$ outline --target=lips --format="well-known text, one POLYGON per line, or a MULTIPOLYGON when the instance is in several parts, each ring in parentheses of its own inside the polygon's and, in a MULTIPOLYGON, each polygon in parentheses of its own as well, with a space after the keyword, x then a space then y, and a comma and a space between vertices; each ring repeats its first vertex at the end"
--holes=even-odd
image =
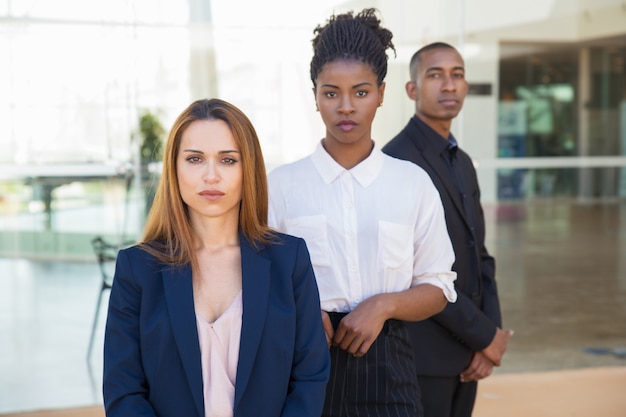
POLYGON ((224 196, 226 194, 225 193, 218 190, 205 190, 201 192, 200 191, 199 195, 210 200, 215 200, 220 198, 224 196))
POLYGON ((452 97, 444 97, 446 98, 441 98, 439 101, 439 103, 445 106, 453 106, 457 105, 459 101, 456 98, 452 97))
POLYGON ((350 131, 356 127, 357 123, 351 120, 343 120, 336 124, 340 129, 346 132, 350 131))

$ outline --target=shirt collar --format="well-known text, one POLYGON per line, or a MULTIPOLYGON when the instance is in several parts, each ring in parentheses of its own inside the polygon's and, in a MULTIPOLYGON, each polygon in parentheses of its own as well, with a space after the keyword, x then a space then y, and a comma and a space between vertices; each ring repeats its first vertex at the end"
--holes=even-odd
POLYGON ((448 147, 451 149, 458 148, 458 143, 457 141, 452 134, 451 134, 448 140, 448 147))
POLYGON ((315 150, 311 156, 313 164, 323 180, 325 184, 329 184, 333 182, 344 172, 349 172, 357 181, 364 188, 370 185, 378 176, 382 169, 384 161, 384 156, 381 150, 374 144, 373 148, 370 154, 367 158, 351 169, 347 170, 336 162, 324 148, 320 141, 315 150))

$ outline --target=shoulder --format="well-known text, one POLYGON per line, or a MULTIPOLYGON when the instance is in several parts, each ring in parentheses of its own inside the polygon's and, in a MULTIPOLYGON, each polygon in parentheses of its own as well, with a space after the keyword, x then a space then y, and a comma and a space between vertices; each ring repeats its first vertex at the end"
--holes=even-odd
POLYGON ((290 277, 292 272, 296 271, 300 272, 309 268, 311 264, 309 251, 305 242, 302 238, 278 232, 274 232, 274 238, 271 243, 265 245, 262 256, 269 260, 275 266, 274 270, 276 274, 281 275, 287 273, 290 277))
POLYGON ((383 146, 382 150, 387 153, 391 151, 399 150, 403 150, 412 140, 411 138, 416 135, 415 127, 411 118, 403 129, 394 136, 387 144, 383 146))
POLYGON ((155 256, 144 249, 140 243, 120 250, 117 255, 117 264, 116 268, 129 269, 135 272, 143 272, 158 271, 164 266, 155 256))
POLYGON ((311 160, 311 155, 300 159, 293 162, 287 163, 276 167, 271 170, 268 175, 268 179, 274 182, 289 178, 296 174, 301 174, 306 171, 306 168, 309 167, 313 168, 311 160))
POLYGON ((274 230, 273 231, 273 237, 272 242, 266 245, 266 247, 270 252, 277 253, 294 252, 302 249, 302 247, 306 247, 305 240, 299 237, 287 234, 274 230))
POLYGON ((133 260, 139 260, 144 261, 152 259, 153 260, 156 258, 148 252, 143 248, 141 244, 136 244, 129 247, 123 249, 119 249, 118 256, 122 255, 127 258, 133 260))
POLYGON ((385 144, 382 149, 384 153, 388 153, 396 150, 405 148, 410 141, 410 136, 407 131, 406 127, 401 131, 394 137, 385 144))
POLYGON ((312 184, 316 184, 319 180, 319 175, 312 161, 311 156, 283 165, 277 167, 270 171, 267 177, 270 205, 270 210, 276 209, 278 203, 286 204, 287 200, 294 198, 294 192, 307 189, 312 184))
POLYGON ((289 263, 288 259, 301 261, 309 256, 308 248, 304 239, 303 238, 273 230, 273 238, 271 242, 265 245, 265 251, 268 257, 275 261, 277 261, 289 263))
POLYGON ((133 261, 139 259, 144 260, 150 256, 146 251, 141 248, 140 244, 136 244, 129 247, 118 250, 117 256, 118 260, 122 258, 128 261, 133 261))
POLYGON ((116 260, 113 284, 114 293, 118 293, 121 288, 138 292, 154 287, 154 285, 160 285, 161 279, 154 279, 159 276, 163 267, 158 261, 155 256, 146 251, 140 244, 118 250, 116 260))
POLYGON ((382 173, 382 180, 385 185, 385 192, 395 195, 402 195, 402 201, 411 206, 420 205, 429 201, 440 198, 439 193, 432 179, 425 169, 413 162, 392 157, 385 154, 385 164, 382 173))
POLYGON ((426 178, 430 178, 426 171, 420 166, 410 161, 401 159, 384 153, 385 169, 396 177, 404 177, 408 181, 412 181, 412 177, 418 180, 423 180, 426 178))

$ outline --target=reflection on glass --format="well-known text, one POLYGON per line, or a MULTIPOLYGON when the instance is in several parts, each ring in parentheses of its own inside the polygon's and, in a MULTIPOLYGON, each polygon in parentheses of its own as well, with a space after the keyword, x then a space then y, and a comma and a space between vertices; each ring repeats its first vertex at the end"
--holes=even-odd
POLYGON ((577 105, 576 88, 578 82, 577 55, 575 50, 550 50, 544 47, 527 48, 532 51, 515 55, 500 62, 500 93, 498 143, 499 157, 570 156, 576 154, 577 125, 576 120, 577 105))
POLYGON ((620 189, 626 186, 626 178, 624 174, 624 168, 613 167, 605 168, 552 168, 530 169, 497 169, 498 193, 498 199, 506 201, 511 200, 530 199, 565 198, 575 198, 581 194, 581 186, 592 190, 592 194, 585 197, 601 199, 611 199, 620 194, 620 189))
MULTIPOLYGON (((499 158, 554 157, 605 157, 626 155, 626 77, 626 55, 625 38, 597 41, 593 46, 585 45, 569 46, 537 44, 502 44, 502 57, 500 61, 500 98, 498 112, 498 154, 499 158)), ((497 172, 498 194, 499 199, 514 199, 561 196, 592 198, 612 198, 626 195, 626 169, 617 167, 597 168, 575 168, 531 169, 502 169, 497 172)))

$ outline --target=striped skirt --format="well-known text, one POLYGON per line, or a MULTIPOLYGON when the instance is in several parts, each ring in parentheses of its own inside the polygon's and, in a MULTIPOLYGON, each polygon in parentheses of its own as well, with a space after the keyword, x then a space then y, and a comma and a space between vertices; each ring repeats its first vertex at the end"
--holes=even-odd
MULTIPOLYGON (((404 323, 397 320, 387 320, 379 336, 364 356, 358 358, 335 346, 330 348, 331 358, 331 371, 326 390, 326 397, 322 417, 421 417, 422 413, 411 339, 404 323)), ((335 329, 346 313, 328 313, 335 329)))

